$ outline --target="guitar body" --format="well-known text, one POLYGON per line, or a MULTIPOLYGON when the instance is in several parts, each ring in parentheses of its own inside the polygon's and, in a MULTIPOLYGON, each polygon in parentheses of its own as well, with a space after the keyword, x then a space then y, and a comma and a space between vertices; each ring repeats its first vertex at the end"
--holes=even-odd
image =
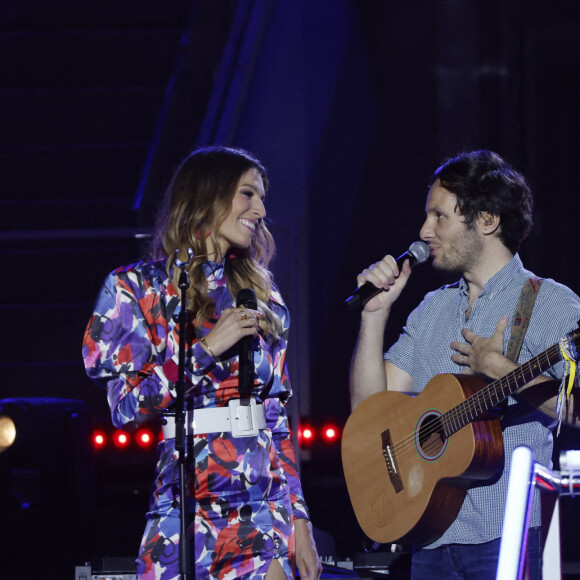
POLYGON ((342 439, 342 457, 344 473, 352 505, 361 528, 370 539, 382 543, 398 542, 420 546, 431 543, 441 536, 457 516, 468 488, 473 482, 491 479, 498 471, 503 461, 503 441, 499 420, 485 417, 469 423, 447 438, 439 427, 438 417, 456 406, 486 385, 482 379, 473 375, 440 374, 431 379, 422 393, 415 397, 392 391, 380 392, 369 397, 357 406, 346 423, 342 439))

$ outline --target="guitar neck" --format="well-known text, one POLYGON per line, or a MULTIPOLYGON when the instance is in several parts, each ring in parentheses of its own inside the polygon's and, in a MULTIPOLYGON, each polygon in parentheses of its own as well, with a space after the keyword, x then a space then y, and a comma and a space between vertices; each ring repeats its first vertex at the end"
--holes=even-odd
POLYGON ((466 399, 461 403, 444 414, 441 419, 448 437, 472 421, 476 420, 526 384, 563 359, 559 342, 520 366, 501 378, 494 381, 466 399))

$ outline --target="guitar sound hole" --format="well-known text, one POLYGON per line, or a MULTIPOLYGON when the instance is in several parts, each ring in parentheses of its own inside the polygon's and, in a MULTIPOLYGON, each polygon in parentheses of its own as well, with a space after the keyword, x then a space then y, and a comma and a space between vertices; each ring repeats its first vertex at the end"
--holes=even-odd
POLYGON ((446 440, 443 428, 439 416, 435 415, 428 415, 423 422, 419 430, 419 445, 425 457, 429 457, 432 458, 438 456, 443 450, 445 446, 446 440))

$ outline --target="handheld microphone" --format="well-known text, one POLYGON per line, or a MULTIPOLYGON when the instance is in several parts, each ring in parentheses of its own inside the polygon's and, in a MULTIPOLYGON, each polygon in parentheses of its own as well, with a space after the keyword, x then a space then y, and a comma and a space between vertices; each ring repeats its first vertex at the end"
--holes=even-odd
MULTIPOLYGON (((239 340, 239 389, 242 398, 249 396, 253 384, 254 368, 254 361, 252 345, 253 336, 245 336, 239 340)), ((257 310, 257 301, 255 291, 250 288, 244 288, 238 292, 236 300, 236 306, 239 307, 243 306, 248 309, 257 310)))
MULTIPOLYGON (((407 251, 397 258, 396 261, 398 268, 401 269, 405 260, 408 259, 411 267, 424 262, 429 258, 429 248, 427 244, 421 241, 417 241, 412 244, 407 251)), ((384 290, 378 288, 368 281, 354 291, 354 293, 344 302, 348 308, 353 309, 360 306, 364 306, 369 300, 384 290)))

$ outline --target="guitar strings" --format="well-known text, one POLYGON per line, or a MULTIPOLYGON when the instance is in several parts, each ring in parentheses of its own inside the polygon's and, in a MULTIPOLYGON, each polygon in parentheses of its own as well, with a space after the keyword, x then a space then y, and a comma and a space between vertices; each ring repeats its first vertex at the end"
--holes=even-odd
MULTIPOLYGON (((503 385, 507 384, 509 396, 514 389, 510 387, 510 382, 513 377, 525 378, 525 367, 532 367, 531 360, 508 375, 491 383, 466 399, 455 408, 435 418, 428 427, 421 431, 421 439, 428 442, 432 434, 439 432, 442 440, 447 438, 485 411, 482 407, 482 400, 485 404, 486 392, 494 391, 497 398, 496 404, 506 397, 503 385), (455 428, 450 433, 449 426, 455 421, 455 428), (501 387, 501 395, 498 399, 498 387, 501 387), (459 420, 460 427, 456 427, 459 420), (466 418, 469 413, 469 419, 466 418)), ((415 432, 402 440, 399 444, 395 445, 397 451, 401 454, 410 446, 413 450, 415 446, 415 432)), ((421 447, 426 455, 441 448, 441 441, 437 439, 421 447)), ((545 359, 550 360, 546 352, 541 355, 547 355, 545 359)), ((490 393, 490 403, 493 401, 490 393)), ((516 380, 516 387, 519 382, 516 380)))
POLYGON ((530 361, 525 363, 507 375, 494 381, 466 399, 460 405, 444 414, 448 424, 453 420, 462 419, 469 411, 470 419, 458 428, 461 428, 468 422, 475 419, 486 411, 485 399, 488 394, 491 406, 496 405, 519 388, 540 374, 544 370, 561 359, 557 345, 551 347, 530 361), (558 355, 554 361, 550 365, 553 355, 558 355), (543 368, 542 363, 548 363, 543 368), (493 391, 495 399, 491 397, 493 391), (463 407, 466 411, 462 412, 463 407))
MULTIPOLYGON (((497 398, 498 386, 501 387, 501 391, 502 397, 497 400, 496 404, 506 397, 504 390, 503 384, 507 383, 508 391, 508 396, 514 389, 510 387, 510 382, 513 377, 525 378, 525 367, 529 367, 530 371, 533 366, 532 361, 529 361, 508 375, 497 380, 468 398, 455 408, 435 418, 428 427, 421 431, 422 440, 428 440, 434 433, 443 431, 442 438, 446 438, 467 424, 468 421, 450 433, 447 428, 451 422, 451 420, 464 419, 467 414, 460 409, 464 407, 471 412, 471 421, 484 410, 481 409, 481 399, 484 399, 486 393, 481 391, 489 391, 494 390, 497 398), (478 414, 477 410, 478 406, 480 410, 478 414)), ((414 450, 415 444, 415 432, 405 437, 398 443, 393 446, 393 450, 400 455, 410 447, 414 450)), ((442 447, 438 439, 422 447, 423 451, 427 454, 442 447)), ((549 363, 550 357, 549 351, 556 347, 552 347, 533 360, 539 361, 544 357, 549 363)), ((516 387, 519 382, 516 380, 516 387)), ((532 380, 533 376, 527 381, 532 380)))
MULTIPOLYGON (((452 409, 433 419, 425 429, 419 429, 421 440, 426 441, 426 445, 421 448, 426 455, 441 448, 440 440, 429 441, 432 435, 440 433, 442 439, 446 439, 490 408, 505 399, 516 390, 562 359, 558 343, 503 377, 494 381, 469 397, 452 409), (485 396, 489 396, 490 407, 486 407, 485 396), (532 376, 526 380, 526 370, 532 376), (451 431, 447 428, 453 425, 457 427, 451 431), (552 363, 543 368, 543 363, 552 363), (534 373, 534 369, 539 367, 539 372, 534 373), (519 384, 521 380, 525 380, 524 384, 519 384), (506 386, 508 395, 504 394, 506 386), (557 359, 552 362, 553 358, 557 359)), ((404 436, 399 442, 393 444, 392 448, 396 455, 400 456, 406 452, 415 448, 416 430, 414 432, 404 436)))
MULTIPOLYGON (((494 403, 491 393, 493 389, 496 399, 495 404, 500 402, 519 388, 555 364, 563 358, 562 349, 572 350, 572 339, 574 343, 580 335, 580 331, 576 331, 569 335, 559 343, 551 347, 536 357, 525 363, 507 375, 491 383, 452 409, 433 420, 432 425, 421 433, 424 440, 429 438, 433 433, 443 431, 443 438, 447 438, 471 421, 486 412, 485 403, 485 398, 488 393, 492 407, 494 403), (455 424, 455 429, 450 431, 448 428, 452 420, 456 421, 460 418, 459 427, 455 424), (466 422, 466 413, 461 411, 464 407, 472 414, 466 422), (501 387, 501 396, 498 397, 498 386, 501 387), (505 394, 504 385, 508 387, 508 395, 505 394), (526 372, 530 374, 526 379, 526 372), (514 380, 514 385, 509 384, 514 380), (521 379, 525 381, 520 384, 521 379)), ((441 444, 438 440, 421 447, 427 453, 441 448, 441 444)), ((405 443, 407 438, 403 438, 400 447, 404 451, 405 443)), ((414 446, 415 434, 412 434, 410 443, 414 446)))

